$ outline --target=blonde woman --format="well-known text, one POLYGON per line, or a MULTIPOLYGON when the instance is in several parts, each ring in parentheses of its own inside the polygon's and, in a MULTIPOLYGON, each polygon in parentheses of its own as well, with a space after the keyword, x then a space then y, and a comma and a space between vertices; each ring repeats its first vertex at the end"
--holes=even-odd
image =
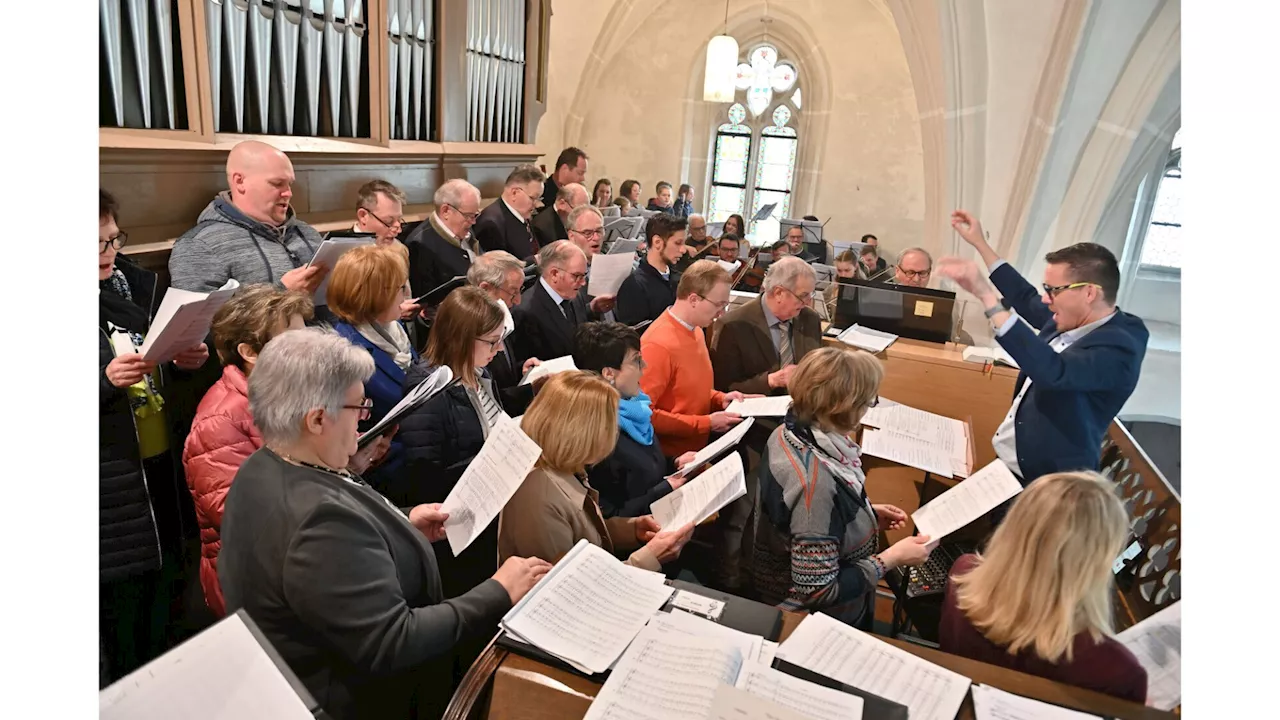
POLYGON ((1134 656, 1112 637, 1112 565, 1128 535, 1128 520, 1124 507, 1104 478, 1094 472, 1068 472, 1043 476, 1020 495, 981 555, 963 555, 953 566, 940 626, 940 645, 945 651, 1144 704, 1148 677, 1134 656))
POLYGON ((856 627, 870 630, 875 586, 891 568, 922 563, 928 558, 927 536, 906 537, 885 550, 879 550, 878 532, 903 527, 907 514, 893 505, 872 504, 866 493, 859 448, 850 438, 867 410, 875 404, 884 369, 874 355, 846 348, 827 347, 807 353, 790 378, 791 410, 767 441, 759 469, 759 493, 757 498, 754 581, 761 600, 792 610, 820 611, 856 627))
POLYGON ((537 464, 501 513, 498 534, 499 560, 529 554, 555 563, 582 538, 611 552, 632 550, 626 564, 660 572, 663 564, 676 559, 692 534, 692 525, 664 531, 651 516, 602 518, 597 491, 589 483, 585 468, 601 462, 612 453, 617 439, 618 393, 602 378, 582 370, 559 373, 546 382, 521 420, 524 432, 543 450, 537 464))

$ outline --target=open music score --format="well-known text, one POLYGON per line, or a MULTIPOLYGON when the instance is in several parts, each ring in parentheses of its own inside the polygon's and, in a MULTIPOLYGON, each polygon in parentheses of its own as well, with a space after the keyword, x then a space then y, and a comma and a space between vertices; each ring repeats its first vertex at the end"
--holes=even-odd
POLYGON ((217 312, 233 295, 240 286, 237 280, 231 279, 216 291, 205 293, 189 291, 171 287, 167 289, 139 351, 145 360, 155 363, 169 362, 179 353, 203 342, 208 335, 213 317, 217 312))
POLYGON ((912 514, 912 519, 918 532, 931 537, 931 543, 935 544, 947 535, 964 527, 1023 490, 1017 479, 1002 461, 997 459, 969 477, 935 498, 912 514))
POLYGON ((794 711, 811 720, 856 720, 862 716, 864 701, 860 697, 833 689, 820 686, 765 666, 744 666, 741 671, 736 686, 756 697, 770 701, 794 711))
POLYGON ((450 514, 444 525, 451 549, 456 557, 479 536, 498 515, 531 470, 541 454, 541 448, 523 432, 517 422, 501 414, 479 453, 468 465, 463 474, 442 505, 441 511, 450 514))
POLYGON ((722 460, 692 480, 650 505, 654 518, 663 529, 672 530, 688 524, 699 524, 730 503, 746 494, 745 476, 741 456, 737 453, 731 453, 722 460))
POLYGON ((893 430, 866 428, 863 433, 861 448, 864 454, 885 459, 903 465, 909 466, 947 478, 954 477, 951 459, 945 450, 922 439, 893 430))
POLYGON ((1148 674, 1148 694, 1147 705, 1161 710, 1170 711, 1181 704, 1181 613, 1180 602, 1176 602, 1118 634, 1116 638, 1132 652, 1148 674))
POLYGON ((972 690, 975 720, 1103 720, 1098 716, 1084 713, 1012 694, 987 685, 973 685, 972 690))
POLYGON ((780 645, 777 656, 787 661, 859 689, 907 706, 911 720, 954 720, 971 683, 968 678, 922 659, 822 614, 814 614, 806 617, 788 639, 780 645))
POLYGON ((510 634, 547 652, 590 674, 603 672, 610 667, 649 620, 665 603, 675 589, 665 584, 663 575, 628 567, 601 548, 581 539, 524 598, 505 615, 500 625, 510 634))
POLYGON ((792 403, 790 395, 741 399, 733 401, 724 411, 737 414, 743 417, 782 417, 786 415, 792 403))
POLYGON ((882 397, 880 404, 868 410, 862 421, 862 425, 877 428, 881 432, 893 432, 893 436, 882 436, 872 443, 877 451, 870 454, 948 477, 968 477, 972 462, 970 432, 965 422, 890 401, 882 397), (950 467, 950 475, 932 469, 941 465, 944 456, 950 467), (894 457, 879 454, 881 451, 898 455, 894 457), (932 467, 923 467, 916 462, 928 464, 932 467))

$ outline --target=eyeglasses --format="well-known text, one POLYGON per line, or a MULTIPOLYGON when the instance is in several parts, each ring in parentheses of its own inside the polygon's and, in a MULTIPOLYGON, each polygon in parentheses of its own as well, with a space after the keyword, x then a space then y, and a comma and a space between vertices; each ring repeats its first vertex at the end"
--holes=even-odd
POLYGON ((535 203, 535 206, 540 206, 544 204, 541 196, 529 193, 528 191, 521 187, 515 185, 515 189, 519 190, 521 193, 526 195, 529 199, 535 203))
POLYGON ((931 273, 931 268, 923 271, 914 271, 906 269, 900 266, 896 266, 897 270, 909 278, 921 278, 928 277, 931 273))
POLYGON ((343 405, 342 409, 355 409, 360 411, 358 419, 360 421, 364 421, 369 419, 371 415, 371 410, 373 406, 373 400, 369 398, 364 398, 359 405, 343 405))
POLYGON ((121 249, 127 244, 128 240, 127 232, 120 232, 115 237, 105 241, 100 241, 100 255, 106 252, 108 245, 112 246, 117 250, 121 249))
POLYGON ((594 228, 596 229, 578 230, 572 230, 569 232, 573 232, 588 238, 592 238, 604 236, 604 232, 603 228, 594 228))
POLYGON ((794 297, 803 304, 810 304, 813 300, 814 296, 814 292, 812 291, 803 295, 797 293, 783 286, 779 286, 794 297))
POLYGON ((450 204, 444 204, 444 206, 449 208, 466 218, 470 223, 475 223, 481 212, 470 213, 462 211, 457 207, 450 204))
POLYGON ((372 217, 385 227, 389 229, 395 226, 402 226, 404 217, 394 218, 390 221, 385 220, 367 208, 363 208, 368 215, 372 217))
POLYGON ((503 341, 505 337, 505 334, 495 340, 491 340, 481 337, 477 337, 475 341, 488 345, 491 351, 496 349, 503 341))
POLYGON ((518 285, 514 291, 503 288, 497 288, 498 292, 502 298, 510 305, 517 305, 522 294, 522 287, 518 285))
POLYGON ((1048 297, 1054 298, 1062 292, 1066 290, 1090 286, 1101 289, 1101 286, 1095 283, 1087 282, 1077 282, 1064 285, 1055 286, 1051 286, 1047 284, 1042 284, 1042 287, 1048 297))
POLYGON ((558 267, 554 267, 550 269, 569 275, 575 282, 581 282, 585 280, 588 274, 586 272, 578 273, 571 273, 563 268, 558 267))
POLYGON ((698 295, 696 296, 716 307, 718 312, 722 311, 730 304, 731 300, 728 300, 721 302, 714 301, 702 295, 698 295))

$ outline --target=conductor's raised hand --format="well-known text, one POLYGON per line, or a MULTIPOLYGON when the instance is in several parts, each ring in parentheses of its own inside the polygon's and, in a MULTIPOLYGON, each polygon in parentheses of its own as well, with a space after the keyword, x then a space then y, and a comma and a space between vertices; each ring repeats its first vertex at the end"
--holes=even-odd
POLYGON ((430 542, 434 542, 445 539, 446 535, 444 523, 450 515, 441 511, 442 504, 437 503, 417 505, 410 510, 409 520, 430 542))
POLYGON ((951 215, 951 226, 967 243, 975 247, 986 242, 985 233, 979 219, 967 210, 957 209, 951 215))
POLYGON ((946 257, 938 261, 937 271, 940 275, 951 280, 968 292, 976 296, 981 296, 991 288, 976 263, 971 260, 952 257, 946 257))
POLYGON ((492 577, 506 590, 513 605, 521 600, 529 591, 551 568, 551 564, 538 558, 531 558, 509 557, 492 577))
POLYGON ((126 388, 140 382, 144 376, 155 370, 155 365, 144 360, 140 353, 128 353, 113 358, 104 370, 108 381, 116 388, 126 388))
POLYGON ((648 541, 645 546, 651 551, 660 563, 665 564, 678 558, 683 548, 691 538, 693 533, 693 524, 688 524, 674 530, 659 532, 648 541))

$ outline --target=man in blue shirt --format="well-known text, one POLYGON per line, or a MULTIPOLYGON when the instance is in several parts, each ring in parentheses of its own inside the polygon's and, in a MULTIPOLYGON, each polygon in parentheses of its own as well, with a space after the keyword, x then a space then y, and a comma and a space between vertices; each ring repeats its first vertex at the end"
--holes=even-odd
POLYGON ((949 257, 939 262, 938 271, 978 298, 994 328, 997 340, 1022 368, 1013 405, 991 441, 997 455, 1026 485, 1045 474, 1062 471, 1098 468, 1102 442, 1108 427, 1136 387, 1149 335, 1141 319, 1115 307, 1120 278, 1117 260, 1108 249, 1093 243, 1079 243, 1047 254, 1042 296, 989 246, 979 220, 963 209, 952 213, 952 226, 980 255, 990 271, 990 284, 974 262, 949 257))

